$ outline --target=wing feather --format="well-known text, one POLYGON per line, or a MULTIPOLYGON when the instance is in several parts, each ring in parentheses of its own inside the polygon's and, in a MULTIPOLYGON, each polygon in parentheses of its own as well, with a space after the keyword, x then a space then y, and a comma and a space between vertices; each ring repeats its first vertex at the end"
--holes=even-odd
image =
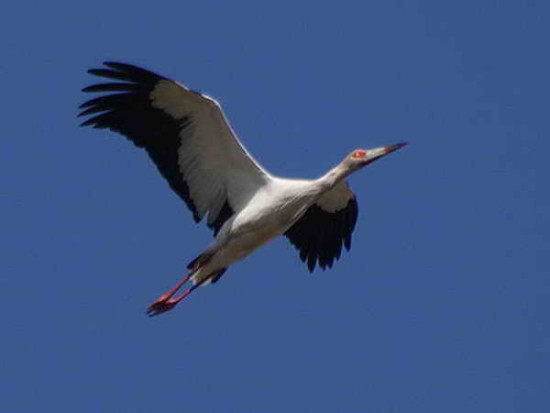
POLYGON ((102 129, 106 128, 120 133, 146 151, 170 186, 187 205, 197 222, 207 215, 207 225, 217 233, 225 222, 251 198, 254 193, 270 179, 270 175, 252 158, 236 137, 217 102, 169 79, 136 66, 115 62, 104 62, 106 68, 89 69, 89 74, 112 80, 112 82, 94 84, 83 89, 87 93, 102 92, 107 94, 88 100, 80 106, 82 110, 79 116, 90 116, 81 125, 102 129))
POLYGON ((356 198, 346 183, 342 182, 322 196, 315 204, 311 206, 297 222, 284 234, 299 252, 301 260, 306 263, 311 273, 317 264, 323 269, 331 268, 335 260, 340 258, 343 245, 348 251, 351 247, 352 235, 357 220, 358 210, 356 198))

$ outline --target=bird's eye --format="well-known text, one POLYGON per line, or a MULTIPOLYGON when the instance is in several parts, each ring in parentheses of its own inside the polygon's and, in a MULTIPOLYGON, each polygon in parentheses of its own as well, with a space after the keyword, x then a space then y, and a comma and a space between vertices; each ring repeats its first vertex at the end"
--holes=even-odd
POLYGON ((356 150, 353 154, 352 156, 355 158, 365 158, 366 156, 366 151, 362 150, 356 150))

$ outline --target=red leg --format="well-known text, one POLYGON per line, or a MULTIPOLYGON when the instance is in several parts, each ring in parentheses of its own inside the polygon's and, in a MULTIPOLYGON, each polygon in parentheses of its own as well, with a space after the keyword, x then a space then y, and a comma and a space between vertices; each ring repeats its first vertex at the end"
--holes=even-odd
POLYGON ((196 284, 182 292, 179 296, 173 297, 182 285, 190 278, 191 274, 190 274, 178 282, 175 287, 171 289, 166 293, 159 297, 154 303, 149 306, 147 310, 147 314, 151 317, 158 315, 170 310, 175 307, 178 303, 189 295, 193 291, 200 286, 210 278, 208 276, 196 284))
MULTIPOLYGON (((157 315, 169 310, 175 306, 181 299, 174 303, 172 298, 183 285, 188 281, 192 274, 191 272, 183 278, 172 288, 165 293, 160 296, 148 307, 147 312, 150 316, 157 315)), ((182 295, 186 293, 184 292, 182 295)))

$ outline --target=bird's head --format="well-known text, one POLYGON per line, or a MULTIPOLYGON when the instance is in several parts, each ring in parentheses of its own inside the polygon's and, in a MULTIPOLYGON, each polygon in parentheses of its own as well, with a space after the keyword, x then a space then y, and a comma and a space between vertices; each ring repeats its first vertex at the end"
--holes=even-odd
POLYGON ((348 168, 354 171, 360 169, 381 158, 407 145, 407 143, 398 143, 398 144, 370 149, 357 149, 350 153, 346 158, 344 162, 347 164, 348 168))

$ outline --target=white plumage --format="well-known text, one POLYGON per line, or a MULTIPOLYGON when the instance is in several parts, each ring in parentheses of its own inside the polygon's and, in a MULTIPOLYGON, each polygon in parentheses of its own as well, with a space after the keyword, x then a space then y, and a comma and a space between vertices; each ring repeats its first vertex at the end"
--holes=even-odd
POLYGON ((402 147, 405 143, 368 150, 355 150, 325 175, 315 180, 295 180, 276 177, 264 170, 251 156, 237 139, 219 105, 214 99, 190 90, 174 81, 133 65, 106 61, 105 68, 88 70, 91 74, 115 81, 85 87, 84 92, 112 92, 84 102, 80 116, 94 115, 81 124, 99 128, 107 128, 123 134, 136 145, 145 149, 170 186, 188 206, 197 222, 206 217, 207 225, 214 230, 215 238, 202 254, 189 264, 190 273, 154 302, 148 309, 149 315, 157 315, 172 308, 199 285, 217 281, 232 263, 243 258, 275 237, 284 234, 300 252, 300 257, 312 272, 317 264, 322 268, 331 267, 335 259, 340 257, 342 246, 349 250, 357 216, 357 201, 345 181, 349 174, 402 147), (178 291, 190 278, 194 285, 176 296, 178 291))

